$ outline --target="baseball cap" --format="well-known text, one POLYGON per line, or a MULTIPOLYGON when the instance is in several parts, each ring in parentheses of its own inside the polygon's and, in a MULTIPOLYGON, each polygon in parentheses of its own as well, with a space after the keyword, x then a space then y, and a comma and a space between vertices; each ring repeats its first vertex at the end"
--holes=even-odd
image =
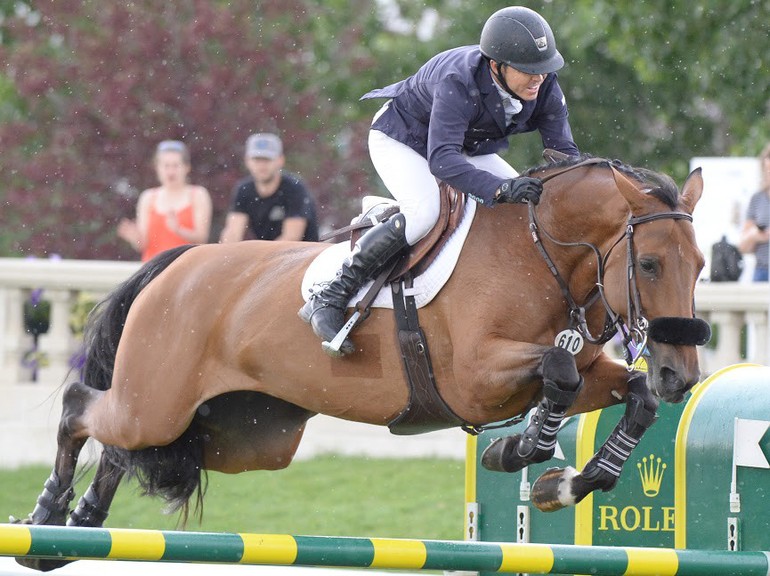
POLYGON ((283 152, 282 147, 282 143, 279 137, 274 134, 268 133, 258 133, 250 136, 246 142, 246 156, 250 158, 260 158, 275 159, 281 156, 283 152))

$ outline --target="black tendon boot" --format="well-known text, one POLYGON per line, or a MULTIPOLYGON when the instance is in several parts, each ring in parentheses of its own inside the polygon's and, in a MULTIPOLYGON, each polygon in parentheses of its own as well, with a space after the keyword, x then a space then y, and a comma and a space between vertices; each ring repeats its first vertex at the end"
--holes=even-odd
POLYGON ((41 495, 37 498, 37 503, 33 511, 26 520, 19 520, 11 516, 10 523, 64 525, 69 508, 70 503, 74 497, 75 493, 71 486, 66 488, 62 485, 58 475, 54 469, 44 484, 44 489, 41 495))
MULTIPOLYGON (((601 489, 605 491, 611 490, 615 485, 621 473, 622 467, 646 431, 656 421, 656 414, 659 402, 646 387, 646 374, 640 373, 632 376, 628 383, 628 393, 626 399, 626 409, 623 417, 597 453, 586 465, 580 476, 589 486, 591 490, 601 489)), ((579 487, 577 491, 580 495, 582 491, 579 487)))
POLYGON ((98 496, 92 484, 80 499, 76 508, 70 514, 70 518, 67 522, 67 526, 96 527, 101 527, 108 516, 108 511, 103 509, 100 505, 98 496))
POLYGON ((578 373, 572 355, 564 349, 552 348, 545 353, 542 364, 543 382, 543 397, 537 405, 528 425, 522 433, 507 437, 495 439, 482 454, 481 465, 492 471, 516 472, 530 464, 543 462, 551 458, 555 451, 557 433, 568 409, 574 402, 582 386, 583 378, 578 373))
POLYGON ((489 470, 505 472, 517 472, 530 464, 543 462, 551 458, 555 451, 556 437, 567 410, 579 393, 580 387, 573 391, 560 390, 552 381, 544 381, 544 396, 538 404, 535 411, 523 433, 493 440, 482 455, 482 465, 489 470))
MULTIPOLYGON (((306 304, 298 312, 299 317, 306 322, 310 323, 316 335, 328 343, 334 338, 343 326, 345 321, 344 314, 349 300, 366 282, 374 277, 384 268, 407 246, 405 235, 405 217, 401 214, 396 214, 387 220, 379 223, 366 232, 356 243, 353 252, 344 262, 335 279, 319 291, 313 293, 306 304)), ((355 351, 355 347, 350 339, 345 339, 340 349, 341 354, 348 354, 355 351)))

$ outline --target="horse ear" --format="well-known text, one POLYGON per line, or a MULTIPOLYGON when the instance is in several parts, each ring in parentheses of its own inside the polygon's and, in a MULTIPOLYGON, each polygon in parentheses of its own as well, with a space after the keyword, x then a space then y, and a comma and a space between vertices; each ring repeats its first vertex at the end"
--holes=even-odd
POLYGON ((681 196, 680 198, 688 213, 692 214, 697 203, 700 199, 703 191, 703 185, 702 170, 700 167, 693 170, 688 176, 683 186, 681 196))
POLYGON ((639 189, 624 175, 610 164, 612 170, 616 185, 621 194, 630 206, 632 214, 639 214, 643 212, 644 207, 648 205, 649 199, 646 194, 639 189))

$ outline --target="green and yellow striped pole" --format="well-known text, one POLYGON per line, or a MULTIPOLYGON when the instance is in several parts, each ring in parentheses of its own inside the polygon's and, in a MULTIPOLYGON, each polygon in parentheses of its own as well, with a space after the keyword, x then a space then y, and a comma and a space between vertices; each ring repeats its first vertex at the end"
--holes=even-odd
POLYGON ((479 571, 551 574, 637 575, 750 576, 770 576, 770 553, 684 550, 653 548, 609 547, 371 538, 218 533, 15 525, 0 525, 0 556, 21 556, 68 559, 98 559, 252 564, 373 568, 381 569, 479 571))

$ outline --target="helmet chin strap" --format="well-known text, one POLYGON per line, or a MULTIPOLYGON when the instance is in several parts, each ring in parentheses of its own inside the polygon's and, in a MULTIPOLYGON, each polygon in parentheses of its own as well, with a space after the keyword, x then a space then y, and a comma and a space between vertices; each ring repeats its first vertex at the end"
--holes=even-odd
POLYGON ((503 66, 508 66, 504 63, 495 62, 497 66, 497 70, 495 70, 490 61, 490 68, 492 72, 493 76, 504 90, 513 97, 517 97, 516 96, 511 88, 510 88, 501 72, 503 66))

